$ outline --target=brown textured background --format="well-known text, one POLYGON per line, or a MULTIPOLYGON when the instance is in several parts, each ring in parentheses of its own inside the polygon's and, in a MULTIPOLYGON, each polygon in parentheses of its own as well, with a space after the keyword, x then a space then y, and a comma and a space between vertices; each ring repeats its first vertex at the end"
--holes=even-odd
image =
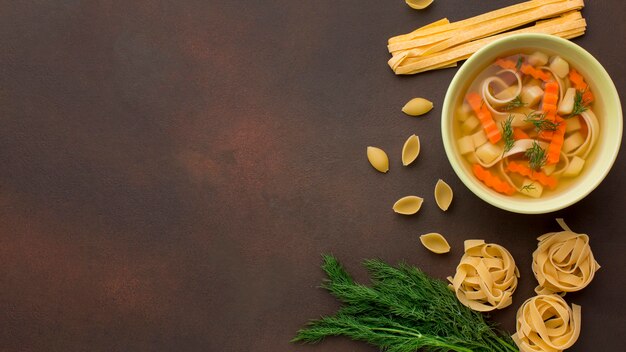
MULTIPOLYGON (((554 216, 564 217, 573 229, 591 234, 593 250, 603 267, 590 287, 566 298, 583 306, 583 331, 573 351, 621 351, 626 333, 624 212, 626 164, 623 151, 604 183, 586 199, 562 212, 539 216, 508 214, 481 201, 462 185, 447 162, 440 137, 439 114, 445 91, 456 69, 396 78, 387 67, 386 39, 443 17, 457 20, 517 1, 440 0, 424 12, 411 11, 402 1, 295 1, 287 0, 255 1, 199 0, 155 1, 1 0, 0 5, 0 351, 375 351, 372 347, 337 337, 314 347, 291 345, 288 341, 308 319, 333 312, 339 305, 321 289, 320 253, 335 253, 359 279, 367 279, 359 261, 376 256, 391 262, 405 260, 441 278, 452 273, 461 254, 463 239, 478 237, 506 245, 517 259, 523 277, 512 307, 493 315, 506 329, 512 329, 515 309, 530 294, 535 283, 529 265, 536 235, 557 229, 554 216), (454 247, 449 256, 434 256, 418 245, 418 235, 433 231, 444 233, 454 247), (417 217, 395 216, 389 208, 397 198, 412 193, 426 196, 426 203, 417 217), (455 202, 448 213, 439 212, 429 195, 440 176, 455 189, 455 202), (424 148, 415 166, 401 168, 399 152, 406 136, 418 133, 424 148), (414 95, 434 100, 436 108, 423 119, 407 118, 399 108, 414 95), (391 170, 386 176, 376 172, 366 162, 365 146, 377 145, 390 152, 391 170)), ((623 98, 626 91, 624 58, 626 9, 620 0, 589 0, 584 15, 589 22, 588 33, 575 41, 597 56, 612 76, 623 98)))

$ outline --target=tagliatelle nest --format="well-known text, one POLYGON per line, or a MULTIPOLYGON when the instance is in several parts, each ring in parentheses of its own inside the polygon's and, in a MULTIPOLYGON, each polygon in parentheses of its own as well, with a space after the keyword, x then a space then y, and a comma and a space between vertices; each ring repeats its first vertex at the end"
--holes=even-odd
POLYGON ((601 267, 595 260, 589 244, 589 237, 585 234, 579 234, 571 231, 561 218, 556 220, 564 231, 545 234, 538 238, 539 244, 533 255, 532 269, 539 283, 535 290, 539 294, 545 294, 565 292, 575 292, 587 286, 592 280, 596 271, 601 267))
POLYGON ((512 296, 517 286, 519 271, 511 254, 502 246, 491 243, 487 244, 482 240, 468 240, 464 242, 465 252, 457 268, 454 278, 448 277, 452 288, 461 303, 474 310, 484 312, 507 307, 512 303, 512 296))
POLYGON ((521 352, 560 352, 572 346, 578 338, 580 332, 581 322, 581 307, 577 305, 573 304, 571 309, 561 297, 555 294, 550 295, 541 295, 533 297, 524 302, 517 312, 517 332, 512 337, 519 348, 521 352))

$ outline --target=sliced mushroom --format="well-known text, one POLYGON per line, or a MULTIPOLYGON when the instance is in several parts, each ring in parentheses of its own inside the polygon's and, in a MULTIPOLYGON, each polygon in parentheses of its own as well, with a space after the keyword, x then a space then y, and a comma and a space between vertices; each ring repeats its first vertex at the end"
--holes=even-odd
POLYGON ((404 215, 411 215, 417 213, 420 209, 424 199, 416 196, 406 196, 396 201, 392 208, 396 213, 404 215))

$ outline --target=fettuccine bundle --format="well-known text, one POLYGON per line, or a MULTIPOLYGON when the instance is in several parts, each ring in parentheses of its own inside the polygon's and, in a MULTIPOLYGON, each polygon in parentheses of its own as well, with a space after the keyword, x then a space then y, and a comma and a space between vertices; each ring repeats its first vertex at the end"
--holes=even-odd
POLYGON ((579 291, 588 285, 592 281, 595 272, 601 267, 596 261, 590 247, 588 235, 575 233, 568 227, 562 219, 556 219, 564 231, 544 234, 538 238, 539 244, 533 255, 532 269, 539 283, 535 290, 539 294, 544 294, 579 291))
POLYGON ((455 66, 457 62, 466 59, 481 47, 495 40, 512 34, 525 33, 540 33, 556 35, 566 39, 570 39, 584 34, 586 27, 586 23, 579 10, 585 6, 583 0, 532 0, 452 23, 446 18, 440 20, 420 28, 410 33, 396 36, 389 39, 388 44, 388 51, 393 55, 388 64, 396 74, 413 74, 426 71, 455 66), (509 30, 534 22, 533 26, 512 31, 509 30))
POLYGON ((519 348, 521 352, 560 352, 572 346, 579 337, 581 325, 581 307, 577 305, 573 304, 571 309, 567 304, 560 296, 553 294, 551 295, 541 295, 533 297, 524 302, 517 312, 517 331, 512 337, 519 348))
POLYGON ((457 268, 454 278, 447 277, 451 283, 450 287, 455 291, 457 297, 462 304, 474 310, 484 312, 505 308, 512 303, 512 295, 517 286, 519 271, 511 254, 502 246, 491 243, 487 244, 482 240, 468 240, 464 242, 465 252, 457 268))

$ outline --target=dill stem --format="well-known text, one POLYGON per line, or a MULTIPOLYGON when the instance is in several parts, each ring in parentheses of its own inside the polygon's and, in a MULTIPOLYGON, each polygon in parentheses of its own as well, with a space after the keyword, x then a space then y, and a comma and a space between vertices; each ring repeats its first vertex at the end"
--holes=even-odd
MULTIPOLYGON (((395 333, 409 335, 417 338, 421 338, 425 337, 423 335, 419 333, 415 333, 407 331, 390 328, 379 328, 373 327, 369 329, 371 330, 382 331, 395 333)), ((470 349, 458 346, 452 345, 447 344, 442 342, 440 345, 441 347, 445 347, 458 352, 474 352, 470 349)))
MULTIPOLYGON (((486 340, 489 345, 491 345, 491 347, 500 352, 502 352, 502 350, 503 346, 498 344, 493 340, 491 338, 487 338, 486 340)), ((495 339, 500 340, 497 336, 494 336, 495 339)), ((508 350, 506 349, 503 351, 505 352, 508 350)))
POLYGON ((517 352, 520 351, 516 347, 511 345, 503 340, 499 337, 496 336, 496 338, 502 345, 506 347, 511 351, 517 352))
POLYGON ((418 338, 422 338, 424 336, 423 335, 418 333, 414 333, 407 331, 390 328, 380 328, 372 327, 371 330, 376 330, 381 331, 392 332, 400 334, 410 335, 418 338))

